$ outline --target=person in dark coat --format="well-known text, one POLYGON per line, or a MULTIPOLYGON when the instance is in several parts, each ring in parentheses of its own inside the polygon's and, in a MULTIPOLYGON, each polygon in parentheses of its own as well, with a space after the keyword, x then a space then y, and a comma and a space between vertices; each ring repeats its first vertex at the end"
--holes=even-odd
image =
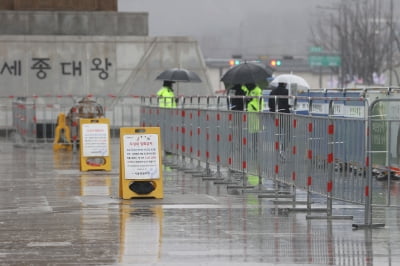
POLYGON ((234 110, 243 111, 244 109, 244 107, 246 92, 242 90, 242 86, 241 84, 237 84, 230 88, 230 90, 234 91, 234 98, 230 98, 229 101, 228 106, 230 106, 230 110, 234 110), (238 97, 241 96, 243 97, 238 97))
MULTIPOLYGON (((288 96, 289 92, 287 88, 286 89, 287 83, 278 83, 278 87, 272 90, 268 102, 270 112, 290 113, 290 107, 289 103, 288 98, 277 98, 276 100, 274 96, 288 96)), ((290 121, 290 117, 286 115, 279 115, 279 130, 278 134, 280 137, 280 153, 281 159, 286 160, 286 149, 289 145, 290 140, 291 136, 290 121)))
POLYGON ((275 97, 272 96, 288 96, 289 92, 287 88, 286 89, 287 84, 285 83, 278 83, 278 87, 272 90, 270 94, 271 97, 269 98, 268 103, 269 108, 270 112, 274 112, 276 111, 284 113, 290 113, 290 106, 288 102, 288 98, 278 98, 277 100, 278 110, 276 110, 276 106, 275 97))

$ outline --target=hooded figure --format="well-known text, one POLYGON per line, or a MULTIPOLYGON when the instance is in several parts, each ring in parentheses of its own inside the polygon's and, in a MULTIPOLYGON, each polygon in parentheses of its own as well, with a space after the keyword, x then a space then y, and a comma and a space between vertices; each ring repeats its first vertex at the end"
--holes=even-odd
POLYGON ((159 97, 159 107, 166 108, 175 108, 176 106, 176 104, 174 92, 172 86, 173 83, 176 83, 173 81, 165 80, 161 89, 157 92, 157 96, 159 97))
POLYGON ((270 112, 276 112, 276 111, 284 113, 290 113, 290 106, 288 102, 288 98, 278 98, 277 100, 278 110, 276 110, 276 106, 275 97, 271 97, 274 96, 288 96, 289 92, 287 88, 286 89, 287 84, 285 83, 278 83, 278 87, 272 90, 270 94, 271 98, 270 96, 268 103, 270 112))

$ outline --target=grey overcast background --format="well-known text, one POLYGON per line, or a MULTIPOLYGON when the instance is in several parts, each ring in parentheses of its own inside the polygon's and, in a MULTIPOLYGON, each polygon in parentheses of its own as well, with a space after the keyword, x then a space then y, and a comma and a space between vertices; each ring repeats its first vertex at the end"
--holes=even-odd
POLYGON ((233 54, 241 54, 248 57, 264 55, 275 56, 287 55, 300 56, 306 56, 310 44, 310 25, 316 21, 316 15, 322 12, 326 14, 336 11, 320 7, 329 7, 335 4, 339 0, 119 0, 118 7, 120 12, 149 12, 149 36, 190 36, 195 38, 199 43, 204 56, 210 58, 222 58, 229 57, 233 54))

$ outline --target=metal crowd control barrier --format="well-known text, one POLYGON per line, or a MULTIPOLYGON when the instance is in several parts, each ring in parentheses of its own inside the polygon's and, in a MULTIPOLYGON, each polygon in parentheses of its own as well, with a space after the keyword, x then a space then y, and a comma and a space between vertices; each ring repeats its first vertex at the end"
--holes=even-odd
POLYGON ((105 117, 110 118, 111 139, 115 142, 119 140, 119 128, 135 125, 139 125, 140 109, 140 97, 132 95, 125 96, 103 95, 46 95, 44 96, 30 96, 18 97, 14 96, 4 97, 0 97, 0 141, 8 142, 12 142, 16 145, 26 146, 53 143, 55 135, 55 130, 57 123, 57 118, 60 113, 68 114, 71 108, 80 100, 85 97, 88 97, 95 100, 104 107, 105 117))
MULTIPOLYGON (((142 98, 141 126, 160 126, 163 137, 164 150, 173 154, 174 162, 178 167, 199 169, 201 173, 192 175, 215 179, 216 184, 227 183, 229 187, 240 188, 259 193, 259 197, 280 198, 288 198, 292 200, 294 209, 297 209, 296 188, 307 191, 306 207, 308 219, 352 219, 352 216, 334 215, 332 205, 335 200, 368 206, 373 188, 376 196, 383 192, 386 194, 390 191, 379 183, 368 170, 369 163, 374 164, 375 158, 370 158, 366 142, 377 137, 375 133, 366 134, 371 127, 377 128, 368 112, 369 102, 365 97, 306 97, 298 96, 293 100, 306 102, 309 109, 304 114, 295 109, 291 114, 264 112, 254 113, 230 110, 226 107, 227 97, 193 97, 180 99, 181 104, 176 108, 158 108, 156 99, 149 97, 142 98), (321 194, 326 200, 326 215, 318 216, 311 213, 318 208, 312 208, 311 194, 321 194), (313 102, 327 104, 327 113, 314 115, 313 102), (270 189, 263 185, 268 180, 273 180, 274 187, 270 189), (259 126, 254 131, 254 122, 259 126), (197 167, 192 163, 197 160, 197 167)), ((400 123, 396 121, 379 119, 379 123, 390 123, 386 132, 396 133, 400 123)), ((391 99, 395 103, 391 109, 400 106, 400 99, 391 99)), ((378 195, 370 204, 380 203, 378 195)), ((380 153, 389 151, 378 151, 372 146, 373 153, 380 153)), ((366 219, 366 225, 372 226, 371 220, 366 219)), ((366 216, 370 215, 367 211, 369 207, 366 207, 366 216)), ((389 138, 393 144, 393 136, 389 138)), ((355 225, 358 229, 363 226, 355 225)))

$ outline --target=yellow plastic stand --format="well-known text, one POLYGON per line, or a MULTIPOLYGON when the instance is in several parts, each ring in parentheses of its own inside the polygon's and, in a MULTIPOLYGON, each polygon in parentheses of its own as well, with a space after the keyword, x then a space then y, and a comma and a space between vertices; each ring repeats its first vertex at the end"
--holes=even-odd
POLYGON ((111 171, 112 169, 111 159, 110 144, 110 132, 109 119, 105 118, 95 118, 91 119, 81 118, 80 121, 80 171, 98 170, 111 171))
POLYGON ((54 151, 63 150, 72 150, 73 146, 71 140, 71 136, 70 129, 67 125, 66 122, 66 118, 64 113, 60 113, 57 118, 57 125, 55 129, 55 135, 53 145, 53 149, 54 151))
POLYGON ((163 198, 163 189, 162 166, 161 150, 160 127, 135 127, 133 128, 120 128, 120 197, 124 199, 139 198, 163 198))

